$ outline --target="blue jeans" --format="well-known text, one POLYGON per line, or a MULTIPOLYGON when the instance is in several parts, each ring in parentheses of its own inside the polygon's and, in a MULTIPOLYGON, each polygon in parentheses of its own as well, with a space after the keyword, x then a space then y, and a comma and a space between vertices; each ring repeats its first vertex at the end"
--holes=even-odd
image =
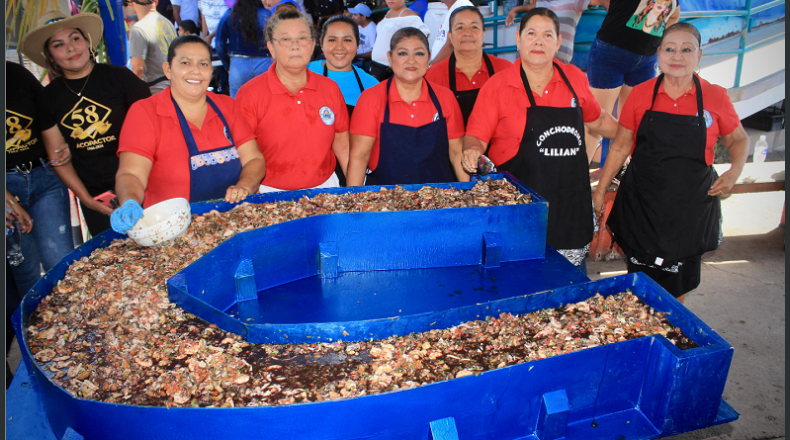
POLYGON ((273 62, 272 57, 246 57, 231 55, 231 59, 229 73, 229 77, 230 97, 235 98, 240 87, 250 80, 259 75, 268 71, 273 62))
POLYGON ((71 226, 68 190, 48 164, 44 164, 27 173, 18 171, 6 172, 6 185, 8 190, 19 199, 19 203, 28 213, 33 221, 33 227, 30 233, 21 234, 21 247, 24 260, 20 266, 10 266, 20 295, 24 296, 40 278, 42 265, 45 273, 74 249, 71 226))
POLYGON ((591 45, 589 54, 587 74, 591 88, 602 89, 613 89, 625 85, 633 87, 642 83, 656 76, 657 55, 649 56, 638 55, 595 38, 591 45))

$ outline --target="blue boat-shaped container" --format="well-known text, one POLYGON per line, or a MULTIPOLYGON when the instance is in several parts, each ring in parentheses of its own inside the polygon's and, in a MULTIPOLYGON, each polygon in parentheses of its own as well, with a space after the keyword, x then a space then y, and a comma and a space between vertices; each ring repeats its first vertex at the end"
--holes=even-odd
MULTIPOLYGON (((464 242, 452 259, 430 265, 431 258, 380 259, 371 268, 359 268, 347 257, 351 245, 358 219, 341 219, 355 214, 331 214, 341 220, 302 221, 303 241, 279 239, 293 247, 293 266, 301 269, 275 276, 254 252, 244 253, 244 243, 263 244, 278 237, 251 231, 233 238, 240 242, 208 254, 202 259, 223 258, 234 263, 232 273, 222 278, 202 278, 188 268, 169 280, 170 298, 196 310, 200 316, 254 337, 281 343, 274 335, 285 329, 293 340, 317 342, 348 332, 344 340, 384 336, 447 327, 463 321, 506 312, 519 314, 584 300, 598 293, 608 295, 629 290, 666 316, 700 347, 681 351, 661 334, 588 349, 410 389, 340 400, 269 407, 231 408, 165 408, 113 404, 76 398, 52 382, 32 361, 24 338, 19 339, 24 361, 12 385, 7 394, 7 438, 42 439, 237 439, 241 438, 348 439, 651 439, 731 421, 739 415, 721 398, 734 348, 646 276, 635 274, 591 282, 545 243, 545 202, 533 194, 536 204, 500 207, 537 210, 522 226, 537 241, 521 247, 510 242, 512 225, 495 230, 486 227, 507 224, 507 214, 492 210, 476 227, 459 222, 458 227, 476 228, 473 253, 464 242), (318 323, 297 314, 275 313, 279 304, 298 304, 286 295, 290 290, 321 306, 306 316, 328 318, 318 323), (215 297, 205 302, 197 286, 217 287, 215 297), (356 295, 362 306, 342 308, 344 295, 356 295)), ((418 256, 421 242, 431 248, 431 235, 440 236, 453 215, 463 216, 476 208, 430 211, 404 212, 402 222, 423 217, 425 231, 417 231, 413 241, 391 233, 376 239, 381 252, 390 256, 399 241, 418 256)), ((120 236, 110 231, 91 240, 50 271, 28 294, 13 318, 19 335, 36 307, 65 273, 69 263, 120 236)), ((255 197, 258 202, 299 198, 302 191, 255 197)), ((442 256, 455 251, 447 244, 466 240, 466 234, 442 237, 442 256)), ((230 209, 230 205, 193 204, 193 213, 230 209)), ((356 191, 360 189, 334 189, 310 193, 356 191)))

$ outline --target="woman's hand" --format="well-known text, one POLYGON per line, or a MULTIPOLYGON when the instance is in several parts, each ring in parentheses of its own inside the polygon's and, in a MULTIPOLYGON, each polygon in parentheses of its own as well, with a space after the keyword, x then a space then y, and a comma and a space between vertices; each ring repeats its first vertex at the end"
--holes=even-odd
POLYGON ((82 205, 90 209, 98 212, 107 216, 111 216, 114 210, 110 207, 103 204, 95 200, 91 199, 88 201, 80 199, 80 202, 82 205))
POLYGON ((235 185, 233 185, 227 188, 225 198, 226 202, 235 203, 245 199, 249 195, 249 191, 245 188, 235 185))
POLYGON ((6 190, 6 227, 13 227, 13 221, 18 220, 20 227, 20 232, 24 233, 28 233, 32 230, 33 222, 26 210, 19 204, 15 197, 10 192, 6 190))
POLYGON ((509 26, 513 25, 514 22, 517 14, 514 8, 509 11, 506 17, 505 22, 505 26, 509 26))
POLYGON ((67 145, 63 144, 53 150, 53 154, 49 155, 50 165, 54 167, 62 166, 70 163, 71 159, 71 155, 70 150, 67 145))
POLYGON ((596 191, 593 196, 594 212, 599 224, 601 224, 602 219, 605 205, 605 193, 600 193, 596 191))
POLYGON ((708 195, 713 196, 722 196, 730 193, 738 178, 741 173, 731 169, 721 175, 714 183, 708 191, 708 195))
POLYGON ((134 227, 137 222, 143 217, 144 213, 143 209, 136 200, 127 200, 124 204, 113 212, 111 216, 111 223, 112 229, 121 234, 125 234, 134 227))
POLYGON ((479 150, 472 148, 474 149, 468 149, 463 151, 462 165, 465 171, 470 174, 474 174, 477 173, 477 166, 479 158, 482 154, 479 150))

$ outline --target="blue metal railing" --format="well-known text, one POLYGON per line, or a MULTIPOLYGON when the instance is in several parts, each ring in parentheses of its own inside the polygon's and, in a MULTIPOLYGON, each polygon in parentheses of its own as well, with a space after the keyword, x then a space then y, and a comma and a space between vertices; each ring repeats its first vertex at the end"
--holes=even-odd
MULTIPOLYGON (((785 32, 767 39, 748 45, 746 41, 747 34, 751 29, 751 17, 755 14, 785 4, 785 0, 774 0, 759 6, 752 7, 753 0, 746 0, 746 5, 744 9, 740 10, 702 11, 680 12, 680 19, 685 20, 697 18, 730 17, 740 17, 744 20, 740 35, 739 49, 711 52, 703 52, 703 56, 712 56, 734 54, 738 55, 734 86, 739 88, 745 53, 785 38, 785 32)), ((507 46, 499 47, 497 32, 493 32, 493 47, 485 50, 491 54, 517 51, 516 46, 507 46)), ((505 15, 496 15, 485 19, 486 28, 504 25, 505 15)), ((601 8, 587 10, 583 14, 592 15, 605 15, 606 11, 601 8)), ((496 11, 501 0, 492 0, 496 11)))

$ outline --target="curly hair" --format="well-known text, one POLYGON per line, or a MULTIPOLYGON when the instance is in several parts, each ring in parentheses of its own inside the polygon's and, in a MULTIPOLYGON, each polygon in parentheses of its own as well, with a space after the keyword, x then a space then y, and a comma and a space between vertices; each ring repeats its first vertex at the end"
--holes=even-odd
POLYGON ((246 42, 253 44, 261 44, 264 37, 259 27, 258 13, 257 9, 262 6, 260 0, 238 0, 234 5, 231 12, 232 26, 239 31, 246 42))

